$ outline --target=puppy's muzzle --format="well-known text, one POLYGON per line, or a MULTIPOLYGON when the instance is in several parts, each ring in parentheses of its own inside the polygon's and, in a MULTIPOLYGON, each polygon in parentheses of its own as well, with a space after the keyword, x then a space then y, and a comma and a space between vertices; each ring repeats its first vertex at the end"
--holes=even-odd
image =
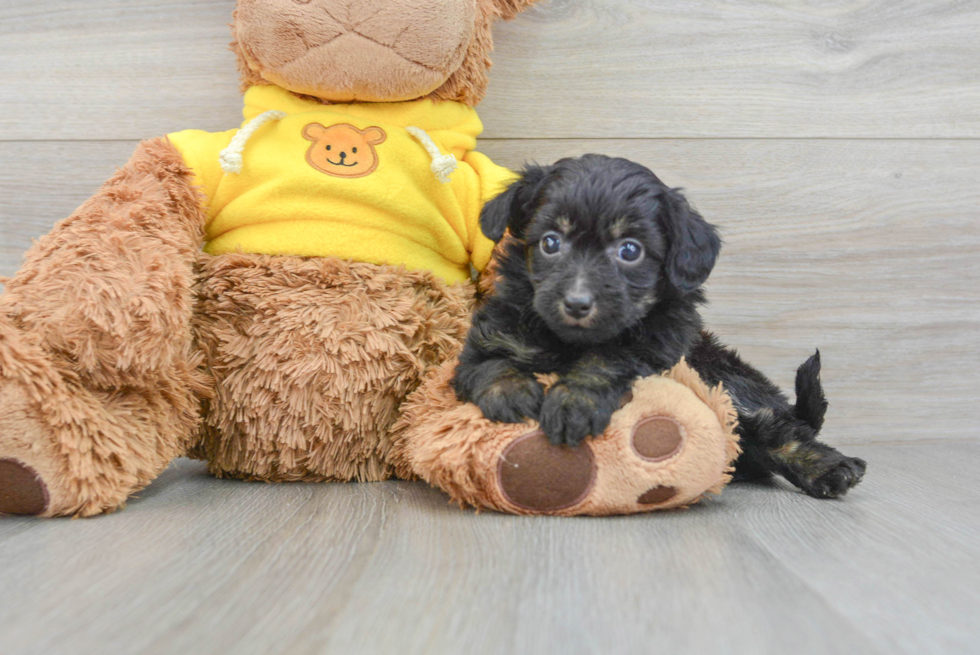
POLYGON ((595 313, 595 306, 593 298, 591 294, 586 292, 571 292, 565 296, 561 305, 561 310, 563 317, 567 323, 579 325, 585 323, 595 313))

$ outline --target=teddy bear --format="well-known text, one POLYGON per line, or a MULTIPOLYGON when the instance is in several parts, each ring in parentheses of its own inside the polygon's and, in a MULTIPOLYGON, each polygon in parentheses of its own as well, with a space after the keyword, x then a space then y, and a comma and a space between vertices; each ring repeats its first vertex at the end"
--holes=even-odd
POLYGON ((0 514, 89 517, 117 510, 180 456, 203 459, 214 476, 269 482, 377 481, 395 477, 427 479, 461 504, 517 513, 572 514, 629 513, 689 504, 726 484, 738 449, 732 405, 721 389, 708 389, 683 362, 666 375, 640 381, 606 433, 577 449, 551 447, 533 424, 490 424, 475 407, 456 401, 447 384, 469 324, 476 288, 472 273, 486 270, 495 246, 479 229, 480 208, 509 184, 512 174, 475 150, 482 126, 474 108, 486 93, 494 20, 513 18, 536 0, 238 0, 232 28, 244 95, 244 122, 225 132, 184 131, 145 141, 96 194, 34 244, 0 296, 0 514))

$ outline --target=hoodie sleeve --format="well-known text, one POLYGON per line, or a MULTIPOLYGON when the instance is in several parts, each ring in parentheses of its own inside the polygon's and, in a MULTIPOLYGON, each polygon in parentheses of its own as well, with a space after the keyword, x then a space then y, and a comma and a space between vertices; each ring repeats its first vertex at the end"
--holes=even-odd
POLYGON ((473 266, 479 271, 483 271, 489 262, 495 243, 483 235, 480 225, 480 214, 484 205, 506 189, 508 185, 516 179, 516 174, 508 169, 495 164, 484 154, 472 151, 465 156, 464 160, 474 171, 478 179, 478 188, 473 190, 478 197, 478 202, 472 204, 476 208, 467 218, 467 230, 470 237, 469 249, 473 266))
POLYGON ((186 165, 194 171, 195 177, 194 183, 206 194, 208 203, 208 217, 212 218, 210 210, 210 202, 214 197, 219 183, 224 173, 221 168, 219 159, 221 151, 227 147, 238 130, 233 129, 226 132, 213 133, 197 130, 190 130, 169 134, 168 138, 181 154, 184 159, 186 165))

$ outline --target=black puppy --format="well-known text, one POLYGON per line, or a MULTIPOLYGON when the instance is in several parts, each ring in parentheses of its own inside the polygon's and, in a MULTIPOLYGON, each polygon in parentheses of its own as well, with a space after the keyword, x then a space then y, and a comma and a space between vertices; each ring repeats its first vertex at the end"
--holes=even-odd
POLYGON ((860 481, 867 465, 816 440, 827 406, 819 381, 819 351, 798 369, 795 406, 775 385, 703 330, 697 307, 706 301, 701 287, 713 267, 721 245, 716 229, 701 218, 678 192, 665 186, 648 168, 628 160, 588 155, 545 167, 529 166, 518 181, 486 206, 481 217, 482 231, 497 242, 509 228, 511 236, 500 258, 495 293, 484 300, 477 311, 452 383, 459 399, 476 403, 488 419, 507 423, 536 418, 553 444, 577 445, 585 436, 601 434, 637 378, 669 370, 683 355, 708 384, 723 382, 738 411, 743 452, 736 464, 736 477, 744 479, 778 473, 814 497, 838 497, 860 481), (559 381, 546 392, 533 373, 558 373, 559 381))

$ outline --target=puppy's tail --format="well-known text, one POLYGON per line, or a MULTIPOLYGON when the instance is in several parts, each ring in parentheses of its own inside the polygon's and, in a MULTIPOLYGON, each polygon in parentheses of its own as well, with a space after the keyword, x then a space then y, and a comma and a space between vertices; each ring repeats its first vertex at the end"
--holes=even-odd
POLYGON ((798 368, 795 382, 796 402, 794 409, 794 414, 796 418, 802 421, 818 432, 822 426, 828 406, 822 387, 820 378, 821 363, 819 349, 798 368))

